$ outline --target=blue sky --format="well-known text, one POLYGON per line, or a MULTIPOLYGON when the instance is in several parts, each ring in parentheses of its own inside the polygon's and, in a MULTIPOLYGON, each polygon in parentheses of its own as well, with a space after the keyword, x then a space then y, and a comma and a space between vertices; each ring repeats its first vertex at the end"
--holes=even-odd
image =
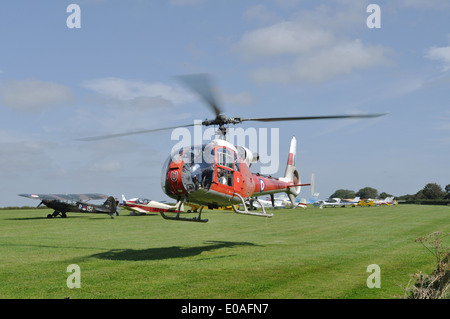
MULTIPOLYGON (((170 131, 91 142, 79 142, 76 138, 187 124, 215 116, 208 108, 174 78, 178 74, 207 73, 212 76, 225 114, 229 116, 254 117, 299 116, 389 112, 387 116, 374 119, 307 121, 264 124, 246 123, 243 128, 278 130, 280 168, 274 176, 283 175, 291 136, 297 137, 297 166, 305 183, 315 174, 315 190, 324 199, 340 188, 356 190, 368 186, 396 195, 415 193, 431 181, 444 186, 450 183, 450 21, 450 3, 444 0, 354 1, 343 0, 325 1, 298 0, 244 1, 183 0, 161 1, 142 0, 18 1, 3 2, 0 11, 0 180, 0 206, 35 205, 31 200, 19 197, 18 193, 73 193, 96 192, 121 196, 168 200, 160 187, 161 166, 177 140, 172 140, 170 131), (371 2, 381 7, 381 28, 368 29, 366 8, 371 2), (66 8, 73 3, 81 7, 81 28, 68 29, 66 8)), ((299 197, 310 197, 309 190, 304 187, 299 197)), ((251 169, 256 173, 262 165, 254 165, 251 169)))

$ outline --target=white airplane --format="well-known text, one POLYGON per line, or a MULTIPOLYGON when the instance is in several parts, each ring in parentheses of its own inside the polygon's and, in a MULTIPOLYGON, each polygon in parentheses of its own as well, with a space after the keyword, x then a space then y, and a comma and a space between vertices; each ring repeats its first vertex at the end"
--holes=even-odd
POLYGON ((288 203, 292 206, 288 197, 286 196, 285 195, 286 198, 281 197, 273 198, 273 203, 271 197, 269 197, 265 199, 258 199, 258 201, 253 201, 252 205, 256 207, 261 207, 260 202, 264 207, 273 208, 286 208, 286 204, 287 204, 286 200, 290 202, 288 203))
POLYGON ((266 199, 258 199, 258 201, 252 201, 252 205, 256 207, 262 206, 258 202, 259 200, 264 207, 271 208, 297 208, 295 207, 307 208, 307 204, 312 204, 316 202, 320 193, 314 193, 314 186, 315 182, 314 181, 315 177, 314 172, 311 176, 311 198, 307 200, 303 198, 304 199, 297 199, 293 205, 291 199, 287 195, 283 193, 278 195, 279 196, 274 198, 272 194, 271 197, 266 197, 266 199))
POLYGON ((307 203, 306 199, 302 199, 297 203, 297 207, 300 207, 306 209, 307 207, 307 203))
POLYGON ((394 197, 387 197, 383 200, 379 199, 375 199, 374 201, 374 205, 394 205, 397 203, 394 201, 394 197))
MULTIPOLYGON (((272 199, 269 197, 265 199, 259 199, 259 201, 264 207, 271 208, 292 208, 299 207, 306 208, 306 204, 307 204, 305 199, 297 200, 293 206, 292 203, 289 197, 285 194, 281 194, 277 197, 274 197, 272 203, 272 199)), ((261 207, 260 206, 259 202, 254 200, 253 205, 257 207, 261 207)))
POLYGON ((360 200, 360 197, 356 197, 352 199, 343 199, 340 201, 346 205, 352 204, 352 205, 356 206, 360 200))
POLYGON ((313 204, 314 207, 318 206, 319 208, 328 207, 333 207, 340 206, 338 207, 352 206, 356 206, 358 203, 360 198, 358 197, 353 198, 355 199, 345 199, 343 200, 339 198, 332 198, 327 201, 328 200, 320 200, 313 204))
MULTIPOLYGON (((157 213, 162 212, 160 211, 167 212, 175 212, 176 208, 176 204, 167 204, 151 200, 144 198, 134 198, 127 200, 122 193, 122 202, 120 207, 131 211, 138 215, 142 215, 150 212, 157 213)), ((184 211, 184 207, 182 206, 180 211, 184 211)))

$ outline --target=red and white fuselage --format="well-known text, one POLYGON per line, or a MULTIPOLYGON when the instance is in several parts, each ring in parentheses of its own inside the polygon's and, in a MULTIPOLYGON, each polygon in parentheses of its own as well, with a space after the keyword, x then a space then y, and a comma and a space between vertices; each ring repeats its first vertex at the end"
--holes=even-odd
MULTIPOLYGON (((175 212, 176 208, 176 204, 167 204, 156 201, 151 200, 144 198, 134 198, 127 200, 123 194, 122 199, 121 207, 128 210, 133 211, 140 213, 144 213, 153 212, 158 213, 162 211, 165 212, 175 212)), ((184 209, 182 207, 181 211, 184 209)))
POLYGON ((226 141, 220 139, 214 140, 210 143, 199 146, 186 147, 176 152, 170 156, 163 168, 162 177, 162 189, 170 197, 180 201, 185 197, 185 201, 213 208, 238 204, 244 199, 283 192, 288 194, 291 200, 295 203, 295 197, 300 193, 300 175, 295 166, 296 141, 294 136, 291 141, 290 151, 284 177, 278 178, 251 173, 249 168, 256 156, 247 149, 242 147, 237 147, 226 141))

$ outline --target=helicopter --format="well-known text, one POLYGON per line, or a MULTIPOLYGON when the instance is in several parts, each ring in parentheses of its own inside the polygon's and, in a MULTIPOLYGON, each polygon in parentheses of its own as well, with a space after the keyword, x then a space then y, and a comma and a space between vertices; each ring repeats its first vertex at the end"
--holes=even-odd
MULTIPOLYGON (((331 115, 323 116, 256 118, 226 117, 218 104, 213 92, 210 78, 207 74, 179 75, 178 79, 189 89, 196 93, 216 115, 215 119, 202 121, 200 125, 207 126, 213 125, 219 127, 216 133, 219 137, 204 145, 192 145, 173 151, 166 160, 163 166, 161 176, 161 187, 166 195, 177 201, 175 216, 169 216, 160 210, 161 215, 164 219, 181 221, 208 222, 201 215, 203 208, 216 209, 226 206, 232 206, 234 213, 265 217, 274 217, 266 212, 263 205, 259 202, 262 212, 255 212, 248 209, 246 202, 259 201, 257 196, 270 195, 273 203, 273 196, 277 193, 286 193, 293 205, 303 186, 311 186, 310 182, 302 185, 299 170, 295 167, 296 145, 296 138, 292 137, 284 176, 279 178, 253 173, 249 170, 251 165, 259 160, 258 154, 254 153, 244 146, 236 146, 226 140, 227 129, 229 125, 234 125, 249 121, 266 122, 329 119, 358 118, 372 118, 381 116, 386 114, 331 115), (181 208, 184 203, 192 203, 200 206, 197 217, 189 218, 180 216, 181 208)), ((196 124, 191 124, 162 128, 83 138, 77 139, 83 141, 90 141, 173 129, 181 127, 192 127, 196 124)))

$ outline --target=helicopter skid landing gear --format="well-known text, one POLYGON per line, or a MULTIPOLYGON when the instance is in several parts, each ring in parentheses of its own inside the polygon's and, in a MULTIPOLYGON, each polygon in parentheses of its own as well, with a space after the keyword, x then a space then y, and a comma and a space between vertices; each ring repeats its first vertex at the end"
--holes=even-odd
POLYGON ((174 217, 165 215, 164 212, 160 211, 161 216, 165 219, 170 220, 184 221, 197 222, 204 222, 202 223, 208 222, 208 219, 201 219, 201 215, 203 208, 203 206, 201 206, 200 210, 199 208, 198 217, 189 218, 181 217, 180 216, 181 205, 185 202, 185 200, 183 201, 178 201, 177 206, 176 212, 176 216, 174 217))
POLYGON ((232 195, 239 197, 242 203, 241 204, 243 205, 244 209, 243 211, 236 208, 235 205, 232 205, 234 212, 240 214, 250 215, 264 217, 273 217, 273 214, 270 214, 266 213, 265 209, 261 202, 256 198, 255 199, 260 205, 262 209, 262 212, 252 212, 248 211, 247 207, 243 198, 239 194, 235 193, 232 195))

